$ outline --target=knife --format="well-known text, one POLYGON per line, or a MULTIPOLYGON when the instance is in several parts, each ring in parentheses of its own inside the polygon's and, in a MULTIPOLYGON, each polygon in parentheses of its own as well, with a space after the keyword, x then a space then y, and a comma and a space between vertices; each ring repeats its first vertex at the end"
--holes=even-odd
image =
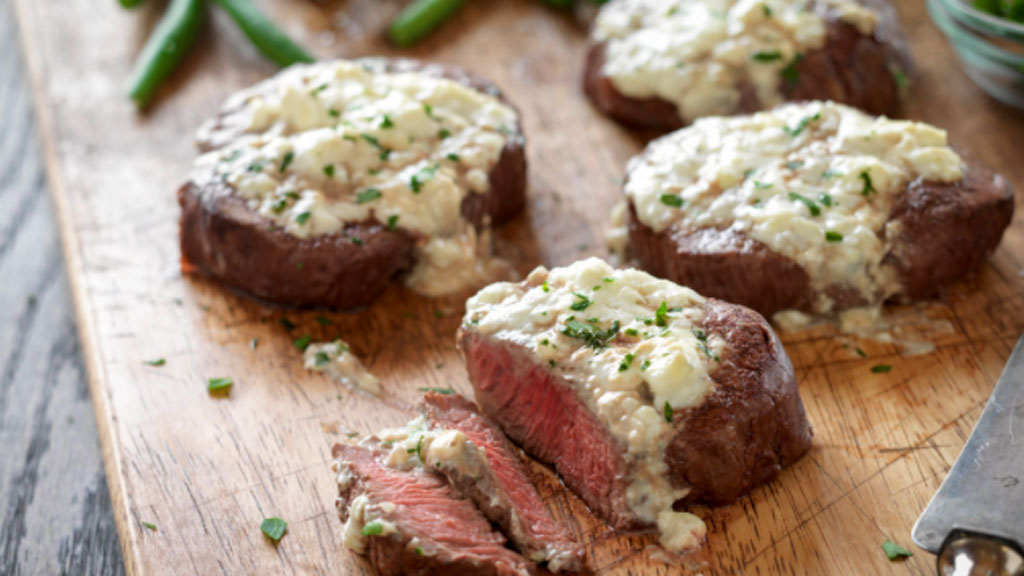
POLYGON ((937 555, 938 574, 945 576, 991 575, 996 576, 1024 576, 1024 335, 1021 336, 977 424, 949 474, 912 529, 912 540, 920 547, 937 555))

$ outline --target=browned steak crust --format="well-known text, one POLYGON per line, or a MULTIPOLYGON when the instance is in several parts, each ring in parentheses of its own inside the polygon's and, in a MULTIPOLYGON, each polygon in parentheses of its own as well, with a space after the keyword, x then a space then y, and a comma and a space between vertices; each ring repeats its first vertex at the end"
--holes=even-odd
MULTIPOLYGON (((951 184, 920 180, 912 181, 888 217, 900 230, 883 262, 897 269, 904 290, 895 299, 908 300, 930 297, 977 269, 995 249, 1012 218, 1014 207, 1012 190, 1004 178, 976 165, 968 167, 962 180, 951 184)), ((771 250, 765 245, 734 230, 670 228, 657 233, 638 220, 631 204, 628 219, 630 254, 642 268, 653 274, 687 286, 703 294, 752 308, 766 316, 788 309, 810 311, 815 297, 808 274, 794 261, 771 250)), ((834 301, 834 312, 869 303, 850 287, 832 286, 825 291, 834 301)))
MULTIPOLYGON (((901 51, 893 32, 899 34, 898 23, 885 23, 875 35, 866 36, 854 27, 838 20, 834 14, 825 11, 822 15, 827 24, 827 33, 824 47, 807 53, 796 63, 797 79, 791 84, 779 79, 780 92, 789 100, 831 100, 853 106, 877 115, 897 116, 900 111, 900 88, 893 70, 908 68, 909 58, 901 51)), ((696 118, 680 118, 676 104, 657 97, 638 99, 623 95, 603 72, 605 57, 605 43, 599 42, 590 46, 584 67, 583 86, 585 92, 599 109, 623 123, 631 126, 664 130, 673 130, 693 122, 696 118)), ((742 98, 735 114, 751 113, 763 109, 751 86, 742 86, 742 98)))
MULTIPOLYGON (((214 278, 227 285, 266 301, 290 306, 350 309, 368 305, 382 293, 392 279, 413 266, 413 247, 417 239, 403 230, 390 230, 375 221, 353 223, 337 233, 302 239, 276 227, 253 211, 223 183, 213 177, 202 181, 189 181, 179 191, 182 271, 200 273, 214 278)), ((489 175, 490 190, 485 194, 471 193, 462 201, 462 215, 478 228, 507 222, 517 215, 525 205, 526 170, 525 141, 521 128, 517 125, 516 132, 508 136, 498 161, 489 175)), ((457 68, 423 63, 414 60, 373 58, 359 61, 381 72, 417 71, 433 76, 448 78, 504 99, 496 86, 457 68)), ((199 144, 206 151, 224 146, 243 134, 223 125, 215 124, 216 136, 199 144)), ((221 119, 230 111, 223 110, 221 119)))
MULTIPOLYGON (((687 501, 727 504, 760 484, 773 480, 782 468, 794 462, 810 448, 811 432, 797 388, 793 368, 779 341, 763 317, 747 308, 709 299, 702 328, 707 334, 720 336, 727 343, 719 364, 710 374, 716 385, 712 394, 697 407, 673 414, 674 435, 666 451, 670 480, 676 487, 691 487, 687 501)), ((579 495, 597 515, 618 529, 642 527, 626 506, 624 492, 627 487, 624 450, 576 394, 567 378, 536 359, 519 345, 481 335, 464 327, 457 338, 480 408, 503 428, 506 434, 536 458, 554 465, 565 483, 579 495)))
POLYGON ((671 476, 676 485, 693 487, 686 500, 726 505, 759 485, 773 480, 783 468, 793 463, 810 449, 812 434, 797 387, 793 367, 778 338, 764 318, 750 309, 710 299, 703 327, 707 334, 717 334, 728 342, 729 348, 710 375, 715 383, 715 390, 700 406, 675 417, 675 435, 665 452, 671 476))

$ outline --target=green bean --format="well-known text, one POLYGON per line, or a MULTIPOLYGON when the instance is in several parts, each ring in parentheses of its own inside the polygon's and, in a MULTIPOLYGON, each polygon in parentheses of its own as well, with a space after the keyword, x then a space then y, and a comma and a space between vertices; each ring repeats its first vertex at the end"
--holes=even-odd
POLYGON ((449 18, 464 4, 464 0, 415 0, 405 8, 404 8, 392 23, 389 29, 389 37, 394 44, 403 47, 407 47, 417 42, 436 28, 449 18))
POLYGON ((205 9, 205 0, 172 0, 166 12, 152 33, 139 56, 136 63, 131 84, 130 95, 140 109, 148 105, 162 82, 171 74, 194 43, 202 26, 205 9))
POLYGON ((120 5, 124 8, 132 8, 136 7, 142 3, 142 0, 119 0, 120 5))
POLYGON ((312 62, 316 60, 280 30, 261 12, 248 0, 212 0, 226 10, 252 44, 266 57, 280 66, 284 67, 300 62, 312 62))

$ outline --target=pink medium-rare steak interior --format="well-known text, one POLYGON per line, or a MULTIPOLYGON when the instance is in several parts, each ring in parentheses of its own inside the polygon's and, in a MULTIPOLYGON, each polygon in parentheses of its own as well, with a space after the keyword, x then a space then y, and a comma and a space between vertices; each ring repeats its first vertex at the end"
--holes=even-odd
POLYGON ((540 365, 529 353, 516 346, 483 338, 471 331, 462 330, 459 337, 459 346, 465 355, 467 370, 481 410, 501 427, 509 437, 538 459, 554 466, 565 484, 582 498, 593 511, 617 529, 631 529, 641 527, 625 501, 626 471, 622 451, 598 418, 583 404, 569 384, 544 365, 540 365))
POLYGON ((583 549, 572 537, 567 528, 554 519, 532 482, 523 463, 502 431, 478 412, 474 404, 461 396, 427 393, 421 404, 421 411, 432 425, 461 432, 475 445, 484 450, 491 478, 483 485, 479 479, 460 477, 457 471, 444 470, 457 491, 461 490, 474 500, 488 519, 500 525, 524 555, 535 561, 548 560, 550 569, 576 571, 582 568, 583 549))
POLYGON ((389 502, 396 508, 384 518, 396 525, 396 533, 368 537, 368 556, 381 575, 430 574, 520 576, 533 573, 533 565, 520 556, 504 547, 505 538, 496 532, 470 501, 457 498, 443 479, 420 468, 404 471, 389 468, 379 461, 380 454, 364 447, 337 444, 334 448, 334 456, 350 469, 356 480, 340 493, 338 505, 343 520, 347 518, 348 507, 357 496, 364 495, 374 504, 389 502), (408 543, 417 537, 424 554, 420 554, 408 543))

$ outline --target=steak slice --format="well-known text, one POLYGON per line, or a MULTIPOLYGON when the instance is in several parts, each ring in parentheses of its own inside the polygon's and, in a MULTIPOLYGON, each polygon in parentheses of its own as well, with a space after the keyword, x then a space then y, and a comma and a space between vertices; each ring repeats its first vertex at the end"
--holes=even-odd
MULTIPOLYGON (((665 403, 665 418, 669 421, 663 471, 671 487, 685 493, 684 501, 726 505, 755 487, 776 478, 782 468, 796 461, 810 448, 811 432, 797 388, 793 367, 780 342, 764 318, 750 309, 697 295, 693 331, 705 354, 713 358, 707 373, 712 383, 710 392, 689 407, 673 410, 665 403), (717 355, 708 348, 708 342, 723 342, 717 355)), ((482 332, 470 306, 467 318, 456 339, 482 412, 497 423, 510 438, 536 458, 553 466, 567 486, 582 498, 593 512, 617 529, 649 528, 654 520, 641 518, 629 504, 628 491, 645 489, 631 485, 631 453, 598 413, 589 383, 608 377, 607 367, 589 362, 574 365, 571 370, 558 369, 525 344, 536 335, 527 328, 520 333, 502 324, 497 333, 482 332)), ((549 292, 546 270, 538 269, 521 285, 501 285, 495 309, 499 318, 521 317, 521 308, 502 308, 517 300, 550 312, 556 309, 538 303, 536 291, 549 292)), ((640 335, 634 330, 632 336, 611 332, 600 350, 635 345, 640 335)), ((606 266, 585 277, 621 284, 622 280, 606 277, 612 268, 606 266)), ((627 356, 614 374, 636 369, 641 359, 627 356)), ((581 294, 574 287, 571 311, 583 308, 581 294)), ((562 353, 577 363, 582 347, 562 353)), ((602 398, 613 401, 616 389, 613 385, 602 398)), ((599 305, 587 299, 587 316, 599 305)), ((613 284, 604 284, 605 291, 593 294, 605 298, 613 284)), ((605 309, 614 309, 620 304, 604 301, 605 309)), ((658 330, 667 323, 654 324, 653 320, 646 325, 658 330)), ((627 284, 621 290, 642 290, 627 284)), ((653 389, 645 383, 646 394, 653 395, 653 389)), ((539 345, 552 346, 546 337, 539 345)))
POLYGON ((434 468, 446 476, 455 491, 471 499, 491 522, 500 526, 523 555, 536 562, 547 562, 547 567, 553 572, 582 570, 584 550, 563 525, 559 524, 550 513, 530 479, 526 469, 512 445, 498 427, 481 415, 474 404, 461 396, 440 394, 432 392, 424 396, 419 408, 430 428, 436 430, 457 430, 484 453, 481 466, 443 466, 434 468))
POLYGON ((345 522, 346 545, 367 556, 380 575, 523 576, 535 573, 535 565, 504 547, 505 538, 495 531, 470 501, 457 498, 443 479, 419 467, 406 471, 389 468, 380 462, 381 453, 366 447, 336 444, 333 449, 339 481, 339 496, 337 503, 340 518, 345 522))

